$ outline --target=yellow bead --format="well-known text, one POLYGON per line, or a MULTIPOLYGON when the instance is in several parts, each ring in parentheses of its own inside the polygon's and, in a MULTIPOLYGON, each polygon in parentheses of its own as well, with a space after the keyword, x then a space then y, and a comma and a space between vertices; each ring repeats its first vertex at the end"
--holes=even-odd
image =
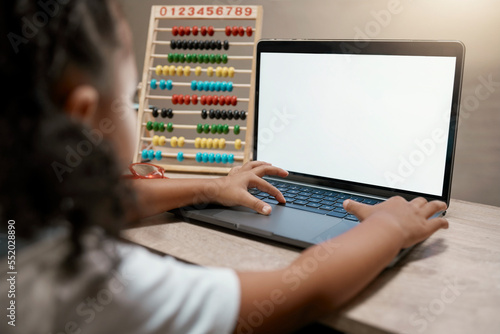
POLYGON ((199 66, 198 65, 195 69, 195 74, 196 76, 200 76, 202 72, 202 68, 199 66))
POLYGON ((183 147, 185 143, 185 138, 181 136, 182 137, 179 137, 178 141, 178 145, 179 147, 183 147))
POLYGON ((229 67, 228 72, 229 77, 232 77, 230 78, 234 77, 235 73, 235 71, 234 67, 229 67))
POLYGON ((176 73, 178 76, 182 76, 184 72, 184 70, 183 66, 178 66, 176 71, 178 72, 176 73))
POLYGON ((191 70, 190 66, 185 66, 184 69, 184 74, 185 76, 189 76, 191 71, 191 70))
POLYGON ((169 75, 169 66, 165 65, 166 66, 163 66, 162 70, 162 74, 165 76, 169 75))
POLYGON ((164 146, 166 142, 166 138, 165 136, 161 136, 159 139, 159 142, 158 142, 160 146, 164 146))
POLYGON ((213 139, 211 138, 210 137, 207 141, 207 148, 212 148, 212 147, 216 148, 215 147, 213 143, 213 139))
POLYGON ((226 143, 224 138, 221 138, 219 141, 219 147, 220 149, 224 149, 226 147, 226 143))
POLYGON ((199 137, 195 138, 195 144, 194 142, 195 148, 200 148, 201 146, 201 139, 202 138, 199 137))
POLYGON ((176 147, 177 145, 178 138, 175 136, 173 136, 172 138, 171 136, 170 143, 172 147, 176 147))
POLYGON ((213 146, 216 150, 217 149, 219 148, 219 139, 215 138, 214 140, 213 138, 213 146))
POLYGON ((217 77, 221 77, 223 69, 222 71, 222 66, 221 68, 220 66, 216 68, 216 75, 217 77))
POLYGON ((213 76, 214 69, 212 68, 214 67, 208 67, 207 70, 207 74, 209 77, 213 76))
POLYGON ((154 146, 158 146, 159 144, 159 137, 158 135, 154 135, 152 139, 152 143, 154 146))
POLYGON ((236 139, 235 142, 234 146, 236 147, 234 148, 238 150, 242 148, 242 143, 240 139, 236 139))
POLYGON ((163 67, 161 65, 157 65, 156 67, 156 71, 155 71, 157 75, 161 75, 163 71, 163 67))
POLYGON ((207 140, 206 138, 202 138, 201 141, 201 148, 206 148, 207 146, 207 140))
POLYGON ((171 76, 175 75, 176 71, 176 69, 175 65, 171 65, 170 67, 169 65, 169 75, 171 76))
POLYGON ((223 77, 227 77, 228 75, 228 68, 226 67, 225 66, 222 70, 222 75, 223 77))

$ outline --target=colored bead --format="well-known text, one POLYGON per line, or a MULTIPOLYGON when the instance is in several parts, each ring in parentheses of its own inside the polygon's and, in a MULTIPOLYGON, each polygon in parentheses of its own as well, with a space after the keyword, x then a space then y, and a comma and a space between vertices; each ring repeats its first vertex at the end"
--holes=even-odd
POLYGON ((227 113, 227 118, 230 120, 234 119, 233 118, 233 112, 230 110, 228 110, 227 113))
POLYGON ((190 54, 186 54, 185 59, 187 63, 191 63, 192 61, 192 55, 190 54))
POLYGON ((231 31, 232 31, 230 26, 226 26, 225 28, 225 32, 226 36, 230 36, 231 35, 231 31))
POLYGON ((173 95, 172 96, 172 102, 175 106, 178 102, 178 96, 179 95, 175 94, 173 95))
POLYGON ((152 116, 156 118, 157 116, 158 118, 159 112, 158 114, 158 109, 157 107, 153 107, 152 110, 152 116))
POLYGON ((173 36, 177 36, 178 34, 178 28, 177 26, 173 26, 172 28, 172 32, 173 36))
POLYGON ((211 129, 211 133, 214 134, 218 132, 218 126, 219 125, 216 124, 212 125, 211 129))
POLYGON ((232 29, 232 34, 233 36, 237 36, 238 34, 238 27, 236 26, 235 25, 232 29))
POLYGON ((171 49, 176 49, 177 45, 177 44, 176 40, 171 40, 170 45, 171 49))
POLYGON ((224 40, 223 45, 224 50, 228 50, 229 48, 229 42, 228 40, 224 40))
POLYGON ((148 121, 146 124, 146 127, 148 131, 151 131, 153 128, 152 121, 148 121))
POLYGON ((154 135, 152 139, 152 143, 154 146, 158 146, 159 144, 159 137, 158 135, 154 135))
MULTIPOLYGON (((228 92, 232 92, 233 90, 233 82, 228 82, 227 86, 227 90, 228 92)), ((230 71, 229 73, 231 73, 230 71)), ((234 73, 233 74, 234 76, 234 73)))
POLYGON ((216 86, 214 81, 212 81, 209 86, 209 90, 211 91, 215 91, 215 88, 216 86))
POLYGON ((184 72, 184 70, 183 66, 181 66, 179 65, 176 69, 176 73, 178 76, 182 76, 184 72))
POLYGON ((228 134, 229 132, 229 128, 228 124, 224 124, 222 130, 222 131, 224 134, 228 134))
POLYGON ((185 76, 189 76, 191 71, 191 67, 189 66, 185 66, 184 70, 184 74, 185 76))
POLYGON ((209 26, 207 30, 209 36, 213 36, 214 34, 214 28, 213 26, 209 26))
POLYGON ((222 60, 222 58, 220 54, 217 54, 215 57, 215 62, 218 64, 220 64, 222 60))
POLYGON ((218 80, 215 84, 215 91, 220 92, 222 85, 223 84, 219 81, 218 80))
POLYGON ((180 56, 180 54, 178 53, 174 53, 173 56, 173 62, 175 62, 175 63, 179 62, 180 56))
POLYGON ((166 66, 163 66, 162 74, 165 76, 169 75, 169 66, 165 65, 166 66))
POLYGON ((195 94, 193 94, 192 97, 192 101, 193 105, 196 105, 198 102, 198 96, 195 94))
POLYGON ((198 59, 200 63, 204 63, 205 57, 205 55, 201 54, 198 56, 198 59))
POLYGON ((214 105, 217 105, 219 101, 219 100, 218 96, 214 95, 213 97, 212 95, 212 101, 214 105))
POLYGON ((239 125, 235 125, 233 131, 234 129, 234 134, 238 135, 240 132, 240 127, 239 125))
POLYGON ((201 111, 201 115, 202 119, 207 119, 208 115, 208 113, 206 109, 204 109, 201 111))
POLYGON ((162 67, 161 65, 157 65, 156 68, 155 72, 156 72, 157 75, 161 75, 162 73, 162 67))
POLYGON ((236 96, 232 96, 231 99, 231 104, 234 106, 238 105, 237 104, 237 98, 236 96))
POLYGON ((203 132, 207 134, 208 133, 210 132, 210 126, 209 124, 205 124, 203 130, 203 132))
POLYGON ((222 75, 223 77, 227 77, 229 73, 229 69, 226 67, 225 66, 222 70, 222 75))
POLYGON ((198 65, 195 69, 195 74, 196 76, 200 76, 202 72, 202 68, 199 66, 198 65))
POLYGON ((200 40, 198 43, 199 49, 202 50, 205 48, 205 44, 204 41, 200 40))
POLYGON ((215 149, 219 148, 219 146, 220 140, 218 138, 214 138, 216 139, 213 139, 213 146, 215 149))
POLYGON ((208 161, 208 155, 207 153, 203 153, 202 156, 202 161, 205 163, 209 162, 208 161))
POLYGON ((216 119, 220 119, 221 115, 220 114, 220 110, 215 110, 214 115, 214 116, 216 119))
POLYGON ((241 111, 240 116, 241 119, 244 120, 246 119, 246 112, 245 111, 241 111))
POLYGON ((242 148, 242 143, 240 139, 236 139, 235 142, 234 146, 236 147, 234 148, 238 150, 242 148))
POLYGON ((158 143, 160 146, 164 146, 166 142, 166 137, 164 136, 160 136, 158 143))
POLYGON ((183 147, 185 144, 185 138, 182 136, 178 138, 178 145, 179 147, 183 147))
POLYGON ((191 28, 186 26, 185 29, 185 33, 188 37, 189 36, 191 32, 191 28))
POLYGON ((222 66, 221 68, 220 66, 216 68, 216 75, 217 77, 221 77, 222 73, 222 66))
POLYGON ((197 124, 196 132, 198 133, 202 133, 203 131, 203 125, 200 123, 197 124))
POLYGON ((213 67, 208 67, 207 70, 207 75, 210 77, 212 77, 214 73, 214 71, 213 67))
POLYGON ((226 164, 228 162, 228 158, 227 154, 222 154, 221 158, 221 162, 224 164, 226 164))
POLYGON ((173 119, 174 114, 172 109, 170 108, 168 109, 167 110, 167 117, 171 119, 172 117, 173 119))
POLYGON ((159 85, 160 89, 164 90, 165 88, 166 90, 166 81, 162 79, 161 81, 160 79, 159 85))
POLYGON ((231 96, 226 96, 225 98, 224 96, 225 102, 225 104, 230 105, 231 103, 231 96))
POLYGON ((226 146, 226 142, 224 138, 221 138, 219 141, 219 147, 220 149, 224 149, 226 146))
POLYGON ((162 121, 160 124, 159 122, 159 130, 162 132, 166 131, 165 130, 165 125, 162 121))
POLYGON ((201 148, 207 148, 207 138, 202 138, 200 144, 201 148))
POLYGON ((157 87, 157 80, 155 79, 151 79, 150 85, 151 89, 156 89, 157 87))
POLYGON ((206 141, 206 147, 210 149, 211 148, 213 147, 213 140, 212 138, 208 138, 206 141))
POLYGON ((183 54, 179 54, 179 61, 180 63, 184 63, 185 61, 185 55, 183 54))
POLYGON ((183 153, 184 152, 178 152, 177 156, 177 160, 180 162, 182 162, 184 160, 183 153))
POLYGON ((162 118, 166 118, 167 116, 167 110, 166 108, 162 108, 161 111, 161 116, 162 118))
POLYGON ((169 63, 170 61, 170 63, 174 61, 174 55, 173 53, 169 53, 167 59, 169 63))
POLYGON ((179 104, 183 104, 184 102, 184 96, 182 95, 178 95, 177 98, 177 100, 179 104))
POLYGON ((170 145, 173 147, 176 147, 177 146, 177 142, 178 138, 176 136, 172 136, 174 137, 171 137, 170 141, 170 145))
POLYGON ((180 36, 184 36, 185 32, 184 29, 185 28, 181 26, 181 27, 178 28, 179 37, 180 36))
POLYGON ((240 118, 240 114, 238 110, 235 110, 234 113, 234 119, 237 120, 240 118))
POLYGON ((154 122, 153 125, 153 130, 155 131, 159 131, 159 124, 158 122, 154 122))
POLYGON ((197 81, 195 80, 194 79, 191 83, 191 90, 196 90, 197 86, 197 81))
POLYGON ((212 119, 215 117, 215 113, 214 109, 210 109, 209 114, 209 118, 212 119))
POLYGON ((182 40, 181 45, 182 45, 182 49, 186 50, 188 47, 188 41, 186 40, 182 40))
POLYGON ((200 148, 201 146, 201 139, 202 138, 198 137, 196 138, 195 139, 195 143, 194 141, 195 148, 200 148))
POLYGON ((210 153, 208 156, 208 160, 210 163, 214 163, 215 161, 215 157, 214 153, 210 153))
POLYGON ((222 82, 221 85, 220 90, 224 92, 227 91, 228 85, 228 83, 226 82, 222 82))
POLYGON ((242 26, 241 25, 238 29, 238 32, 239 36, 244 36, 245 32, 245 28, 242 26))
POLYGON ((166 128, 168 132, 172 132, 173 130, 173 123, 170 122, 168 123, 166 128))
POLYGON ((229 67, 228 72, 228 76, 232 78, 232 76, 233 78, 235 74, 235 70, 234 67, 229 67))
POLYGON ((202 155, 199 151, 198 154, 197 152, 195 158, 197 162, 201 162, 202 160, 202 155))
POLYGON ((149 160, 153 160, 155 156, 155 154, 154 150, 149 150, 148 153, 148 158, 149 160))
POLYGON ((166 86, 167 90, 171 90, 173 88, 173 84, 172 80, 167 80, 166 82, 166 86))
POLYGON ((221 156, 222 155, 218 153, 216 154, 215 155, 215 161, 216 163, 220 163, 222 159, 221 156))
POLYGON ((229 154, 228 157, 228 163, 233 164, 234 162, 234 156, 233 154, 229 154))
MULTIPOLYGON (((198 56, 196 54, 192 54, 192 55, 191 59, 192 63, 197 63, 198 61, 198 56)), ((194 43, 197 41, 192 42, 194 43)))
POLYGON ((253 30, 251 26, 248 26, 246 29, 246 33, 248 37, 249 35, 249 37, 253 35, 252 34, 253 30))
POLYGON ((187 105, 189 105, 191 101, 191 99, 190 95, 185 95, 184 98, 184 103, 187 105))
POLYGON ((199 30, 198 26, 193 26, 192 29, 192 33, 195 37, 196 35, 197 37, 199 30))
POLYGON ((204 95, 203 94, 200 98, 200 102, 203 106, 204 105, 206 104, 207 97, 204 95))
POLYGON ((223 54, 222 57, 222 63, 226 64, 228 61, 228 56, 227 54, 223 54))
POLYGON ((198 81, 197 84, 197 90, 199 91, 203 91, 204 89, 204 83, 202 81, 198 81))
POLYGON ((214 54, 210 54, 209 59, 210 63, 213 63, 211 64, 215 63, 215 55, 214 54))
POLYGON ((143 150, 141 154, 141 158, 144 160, 148 159, 148 152, 147 150, 143 150))
POLYGON ((202 36, 206 36, 207 32, 207 30, 206 26, 202 26, 200 30, 200 32, 202 36))
POLYGON ((209 96, 206 97, 206 102, 208 105, 212 105, 213 99, 213 97, 209 95, 209 96))
POLYGON ((209 42, 210 44, 210 49, 213 50, 217 47, 217 45, 216 41, 213 40, 209 42))

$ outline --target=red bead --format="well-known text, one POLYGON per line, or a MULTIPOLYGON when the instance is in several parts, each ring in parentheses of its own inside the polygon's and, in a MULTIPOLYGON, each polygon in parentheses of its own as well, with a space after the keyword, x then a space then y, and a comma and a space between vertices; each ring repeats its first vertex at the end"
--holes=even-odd
POLYGON ((173 36, 177 36, 178 34, 178 28, 177 26, 173 26, 172 28, 172 32, 173 36))
POLYGON ((208 105, 212 105, 213 101, 213 100, 212 96, 207 96, 207 99, 206 100, 208 105))
POLYGON ((178 102, 179 104, 183 104, 184 102, 184 96, 183 95, 179 95, 178 98, 178 102))
POLYGON ((184 103, 187 105, 189 105, 191 101, 191 99, 190 95, 185 95, 184 98, 184 103))
POLYGON ((225 99, 225 104, 230 105, 231 103, 231 96, 226 96, 225 99))
POLYGON ((237 104, 237 98, 236 96, 232 96, 231 100, 231 104, 234 106, 238 105, 237 104))
POLYGON ((245 32, 245 28, 242 26, 240 26, 239 29, 239 36, 244 36, 245 32))
POLYGON ((208 29, 208 34, 209 36, 213 36, 214 34, 214 28, 213 26, 209 26, 208 29))
POLYGON ((225 105, 225 100, 224 96, 221 95, 219 99, 219 102, 221 106, 225 105))
POLYGON ((192 98, 192 102, 195 106, 198 102, 198 96, 195 94, 193 94, 191 100, 192 98))
POLYGON ((246 30, 247 36, 250 36, 248 37, 252 36, 253 30, 251 26, 248 26, 246 30))
POLYGON ((218 96, 215 95, 211 98, 213 98, 213 104, 216 105, 219 103, 219 99, 218 96))
POLYGON ((192 33, 195 37, 196 35, 197 37, 199 30, 198 26, 193 26, 192 29, 192 33))
POLYGON ((226 36, 230 36, 231 34, 231 28, 230 26, 226 26, 225 31, 226 36))
POLYGON ((184 36, 185 32, 184 27, 182 27, 182 26, 178 28, 179 36, 184 36))
POLYGON ((200 99, 200 103, 203 105, 207 104, 206 103, 206 96, 204 95, 202 95, 200 99))
POLYGON ((185 33, 188 37, 191 33, 191 28, 187 26, 185 28, 185 33))
POLYGON ((201 35, 204 36, 207 34, 207 30, 206 26, 202 26, 200 30, 201 35))
POLYGON ((172 95, 172 102, 174 105, 178 103, 178 98, 177 94, 173 94, 175 95, 172 95))
POLYGON ((232 32, 233 36, 237 36, 238 34, 238 28, 239 27, 235 26, 232 28, 232 32))

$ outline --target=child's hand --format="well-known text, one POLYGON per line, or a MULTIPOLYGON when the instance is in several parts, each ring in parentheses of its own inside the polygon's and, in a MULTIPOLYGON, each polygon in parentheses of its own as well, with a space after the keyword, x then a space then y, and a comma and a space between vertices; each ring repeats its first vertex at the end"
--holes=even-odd
POLYGON ((401 248, 406 248, 424 240, 440 228, 448 228, 448 221, 444 218, 440 217, 428 220, 433 215, 447 209, 446 203, 439 201, 433 201, 429 202, 422 197, 416 198, 409 202, 401 197, 397 196, 386 201, 374 206, 364 204, 351 200, 344 201, 343 205, 345 210, 355 215, 361 221, 373 217, 391 223, 401 235, 403 244, 401 248))
POLYGON ((271 164, 259 161, 251 161, 242 166, 233 168, 226 177, 221 179, 222 182, 217 182, 220 187, 217 198, 217 202, 226 206, 242 205, 250 208, 262 214, 270 214, 271 210, 270 205, 255 197, 248 192, 248 188, 257 188, 262 191, 266 192, 273 196, 281 203, 285 203, 284 197, 280 191, 262 178, 265 175, 276 175, 282 177, 286 177, 288 172, 280 168, 271 165, 271 164))

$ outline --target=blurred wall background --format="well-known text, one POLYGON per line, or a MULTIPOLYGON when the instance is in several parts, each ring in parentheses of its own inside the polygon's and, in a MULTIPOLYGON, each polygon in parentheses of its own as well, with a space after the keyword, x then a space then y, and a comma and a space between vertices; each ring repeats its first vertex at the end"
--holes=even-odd
POLYGON ((452 198, 500 206, 500 1, 494 0, 283 0, 243 0, 209 1, 121 0, 134 35, 134 47, 139 73, 142 73, 148 24, 151 5, 260 5, 264 6, 263 38, 299 38, 350 39, 354 38, 460 40, 466 45, 465 70, 452 191, 452 198))

